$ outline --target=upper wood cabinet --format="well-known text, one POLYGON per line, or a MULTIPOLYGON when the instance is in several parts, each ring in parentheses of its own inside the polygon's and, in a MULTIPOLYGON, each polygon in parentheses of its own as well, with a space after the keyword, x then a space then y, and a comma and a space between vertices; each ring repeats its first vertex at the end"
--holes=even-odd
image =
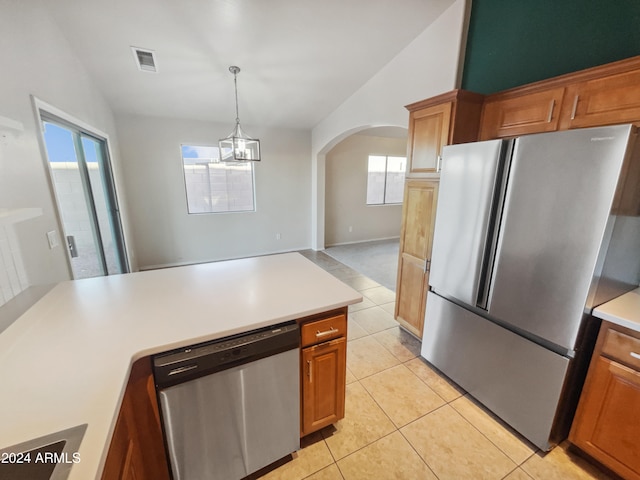
POLYGON ((526 134, 617 124, 640 122, 640 56, 538 82, 486 96, 483 108, 479 136, 479 140, 508 137, 526 134))
POLYGON ((472 141, 476 140, 484 96, 461 90, 454 91, 405 106, 410 111, 407 156, 407 177, 431 176, 438 171, 439 158, 444 145, 472 141))
POLYGON ((560 110, 565 92, 565 88, 560 87, 552 89, 525 95, 518 95, 494 98, 485 102, 479 138, 481 140, 514 136, 532 133, 555 131, 558 127, 560 110))
POLYGON ((424 108, 410 113, 409 129, 407 175, 412 176, 436 172, 438 168, 438 159, 441 154, 442 146, 447 144, 451 114, 451 103, 424 108))
POLYGON ((560 129, 578 128, 640 121, 640 69, 625 72, 612 74, 602 78, 598 78, 577 83, 568 87, 565 101, 563 105, 560 129))

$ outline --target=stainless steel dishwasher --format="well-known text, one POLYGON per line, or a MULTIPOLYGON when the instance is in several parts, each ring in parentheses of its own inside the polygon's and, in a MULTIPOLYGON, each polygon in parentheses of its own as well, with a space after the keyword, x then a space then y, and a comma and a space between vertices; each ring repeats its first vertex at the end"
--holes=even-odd
POLYGON ((155 377, 169 462, 174 480, 233 480, 240 479, 300 449, 299 329, 295 321, 157 355, 153 360, 155 377))

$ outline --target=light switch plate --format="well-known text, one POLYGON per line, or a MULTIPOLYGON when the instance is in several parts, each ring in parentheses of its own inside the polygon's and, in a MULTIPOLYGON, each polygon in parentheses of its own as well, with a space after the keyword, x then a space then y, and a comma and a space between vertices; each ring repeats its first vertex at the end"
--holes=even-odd
POLYGON ((47 232, 47 237, 50 249, 52 249, 58 246, 59 242, 57 234, 55 230, 47 232))

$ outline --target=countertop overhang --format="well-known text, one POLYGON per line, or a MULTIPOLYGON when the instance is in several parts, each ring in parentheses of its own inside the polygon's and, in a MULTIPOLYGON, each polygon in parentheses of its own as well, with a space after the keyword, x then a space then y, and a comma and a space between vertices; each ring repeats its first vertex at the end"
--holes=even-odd
POLYGON ((86 423, 88 427, 79 450, 81 461, 71 468, 70 480, 99 478, 104 462, 132 364, 141 357, 278 323, 319 313, 359 302, 362 298, 360 294, 296 252, 180 267, 60 283, 0 335, 0 449, 48 434, 86 423))
POLYGON ((593 316, 610 322, 633 330, 640 333, 640 287, 601 305, 593 310, 593 316))

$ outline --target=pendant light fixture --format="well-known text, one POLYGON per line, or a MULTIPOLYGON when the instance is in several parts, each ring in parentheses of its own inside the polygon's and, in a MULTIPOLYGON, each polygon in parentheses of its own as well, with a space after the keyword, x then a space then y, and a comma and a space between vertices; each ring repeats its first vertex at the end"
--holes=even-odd
POLYGON ((229 70, 234 76, 236 119, 236 124, 234 130, 226 138, 219 140, 219 146, 222 162, 234 162, 261 161, 260 152, 260 141, 247 136, 241 128, 238 111, 237 75, 240 71, 240 67, 230 65, 229 70))

